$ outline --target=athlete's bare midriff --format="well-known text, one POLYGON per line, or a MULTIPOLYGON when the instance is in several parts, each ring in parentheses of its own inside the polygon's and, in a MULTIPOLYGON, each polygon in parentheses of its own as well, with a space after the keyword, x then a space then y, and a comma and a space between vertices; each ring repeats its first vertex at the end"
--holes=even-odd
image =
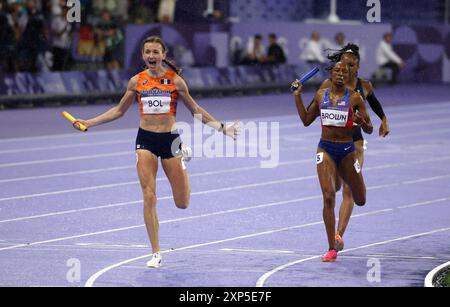
POLYGON ((141 128, 147 131, 162 133, 163 132, 170 132, 174 130, 175 130, 176 118, 175 116, 163 115, 141 115, 140 120, 140 128, 141 128))

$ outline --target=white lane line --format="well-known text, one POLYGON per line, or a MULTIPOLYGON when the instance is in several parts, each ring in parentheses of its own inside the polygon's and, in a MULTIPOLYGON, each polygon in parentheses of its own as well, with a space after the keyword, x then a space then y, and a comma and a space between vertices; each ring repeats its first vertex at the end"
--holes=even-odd
MULTIPOLYGON (((299 255, 303 257, 308 257, 317 256, 310 254, 306 254, 300 251, 275 250, 246 249, 240 248, 242 249, 236 248, 223 248, 218 251, 229 252, 255 253, 268 254, 295 254, 299 255)), ((389 259, 412 260, 436 260, 440 258, 431 256, 408 256, 396 255, 374 254, 370 254, 363 256, 340 256, 340 258, 368 258, 389 259)))
POLYGON ((53 139, 67 139, 71 141, 69 142, 74 142, 74 138, 85 138, 92 136, 105 135, 121 133, 127 133, 132 132, 137 133, 138 129, 136 126, 136 128, 120 129, 115 129, 104 131, 89 131, 89 135, 88 135, 75 131, 72 133, 61 134, 51 135, 47 135, 28 137, 21 137, 4 139, 0 139, 0 144, 5 143, 17 142, 32 141, 39 141, 53 139))
MULTIPOLYGON (((315 195, 317 196, 312 196, 282 201, 261 204, 247 207, 214 212, 195 216, 185 217, 162 221, 159 223, 162 224, 185 221, 214 216, 257 209, 281 205, 298 203, 316 199, 320 199, 323 195, 315 195)), ((72 239, 80 238, 121 231, 129 230, 144 227, 144 223, 139 225, 137 225, 120 228, 111 229, 103 231, 95 232, 79 235, 71 236, 36 242, 23 244, 19 244, 2 248, 0 248, 0 251, 14 249, 24 247, 56 242, 72 239)), ((383 209, 362 214, 352 215, 352 217, 366 216, 380 213, 393 211, 393 209, 383 209)), ((306 224, 308 226, 316 225, 322 223, 322 221, 306 224)), ((442 202, 440 198, 435 203, 442 202)), ((433 204, 433 201, 429 201, 428 204, 433 204)), ((298 226, 293 227, 297 228, 298 226)))
MULTIPOLYGON (((410 239, 425 236, 434 234, 442 232, 450 231, 450 227, 448 228, 443 228, 430 231, 397 238, 378 242, 373 243, 352 248, 339 252, 339 254, 346 253, 357 250, 383 245, 391 243, 410 239)), ((270 277, 279 272, 291 266, 306 262, 314 259, 318 259, 321 255, 317 255, 311 257, 291 262, 280 266, 264 274, 257 280, 256 287, 263 287, 265 283, 270 277)))
MULTIPOLYGON (((126 138, 120 139, 112 141, 94 142, 78 143, 75 144, 72 142, 68 144, 57 145, 42 147, 22 148, 14 149, 0 150, 0 154, 22 153, 31 152, 44 151, 49 150, 51 151, 63 149, 77 148, 88 147, 97 147, 103 145, 131 144, 134 142, 132 138, 128 137, 126 138)), ((416 126, 417 125, 437 124, 439 125, 448 122, 445 120, 424 120, 420 121, 414 121, 414 123, 407 122, 407 123, 396 124, 395 122, 390 125, 391 129, 402 127, 416 126)), ((296 122, 291 124, 280 124, 280 130, 300 127, 300 122, 298 122, 296 117, 294 117, 296 122)), ((303 137, 314 136, 318 133, 308 132, 306 133, 298 134, 303 137)), ((437 110, 436 113, 442 115, 442 110, 437 110)), ((418 116, 424 113, 417 113, 418 116)), ((426 114, 429 116, 432 114, 428 113, 426 114)), ((195 134, 191 136, 195 138, 195 134)), ((412 115, 405 115, 409 117, 412 115)))
POLYGON ((102 248, 148 248, 148 246, 147 245, 139 244, 118 244, 98 243, 76 243, 75 246, 89 247, 102 248))
MULTIPOLYGON (((191 192, 191 196, 196 195, 202 195, 206 194, 223 192, 239 190, 270 185, 287 183, 306 180, 316 178, 316 175, 311 175, 313 176, 291 178, 278 180, 268 181, 243 185, 238 185, 222 188, 201 191, 195 192, 191 192)), ((0 202, 33 198, 38 197, 56 195, 75 192, 83 192, 87 191, 107 188, 111 188, 130 185, 137 185, 140 181, 132 181, 116 184, 112 184, 74 189, 63 190, 59 191, 42 193, 25 195, 5 198, 1 198, 0 202)), ((158 200, 172 199, 174 197, 170 195, 169 196, 159 197, 158 196, 158 200)))
MULTIPOLYGON (((107 157, 121 155, 130 155, 134 154, 134 151, 123 151, 119 152, 104 154, 79 156, 73 156, 62 158, 26 161, 9 163, 0 164, 0 168, 12 167, 32 165, 41 164, 61 162, 91 159, 102 157, 107 157)), ((408 133, 406 134, 398 134, 392 133, 389 135, 389 139, 412 137, 431 135, 450 132, 450 129, 439 129, 437 130, 408 133)), ((299 136, 318 135, 316 134, 320 132, 312 132, 308 133, 299 134, 299 136)), ((371 140, 379 142, 385 140, 382 138, 378 138, 371 140)), ((277 140, 290 135, 284 134, 276 138, 277 140)), ((291 150, 291 148, 287 147, 285 148, 280 148, 280 152, 281 151, 291 150)))
MULTIPOLYGON (((299 198, 283 201, 274 202, 266 203, 258 205, 253 205, 249 207, 245 207, 204 214, 195 216, 185 217, 163 221, 160 224, 176 222, 217 215, 237 212, 273 206, 285 204, 289 204, 299 202, 316 199, 321 197, 321 195, 299 198)), ((15 221, 27 220, 32 219, 51 216, 67 214, 71 213, 88 211, 93 210, 102 209, 139 204, 143 204, 142 199, 137 201, 133 201, 114 204, 107 205, 99 207, 92 208, 88 208, 76 210, 70 210, 51 214, 53 213, 20 218, 0 221, 0 223, 5 223, 15 221)))
MULTIPOLYGON (((44 175, 35 176, 23 177, 8 179, 4 179, 0 180, 0 184, 3 183, 17 182, 21 181, 36 180, 52 178, 68 176, 84 175, 89 174, 112 171, 117 171, 129 169, 135 169, 135 165, 128 165, 126 166, 111 167, 105 168, 84 170, 80 171, 69 172, 59 173, 44 175)), ((190 174, 190 177, 195 176, 206 174, 220 174, 242 170, 260 169, 259 165, 255 166, 238 168, 224 170, 190 174)), ((279 162, 279 166, 290 165, 294 163, 302 163, 311 161, 311 159, 305 159, 301 160, 289 161, 283 162, 279 162)), ((439 161, 450 160, 450 156, 448 157, 434 158, 427 160, 421 160, 424 161, 439 161)), ((388 148, 376 152, 383 153, 393 151, 398 151, 401 149, 393 149, 388 148)), ((391 166, 380 166, 379 169, 385 168, 391 166)), ((371 154, 375 151, 372 150, 366 154, 371 154)), ((419 147, 429 147, 429 145, 423 145, 419 147)))
POLYGON ((414 260, 435 260, 440 258, 429 256, 411 256, 393 255, 375 254, 371 255, 367 255, 366 257, 370 257, 388 259, 395 259, 414 260))
MULTIPOLYGON (((73 176, 76 175, 81 175, 101 172, 121 170, 128 169, 134 169, 137 167, 134 165, 127 166, 115 167, 108 168, 104 168, 91 170, 61 173, 47 175, 37 176, 23 177, 19 178, 9 179, 0 180, 0 183, 5 183, 21 181, 52 178, 55 177, 73 176)), ((234 168, 225 169, 221 170, 196 173, 189 174, 189 177, 194 177, 210 175, 215 175, 235 172, 239 171, 243 171, 261 169, 260 165, 253 166, 249 166, 234 168)), ((296 164, 311 162, 311 159, 303 159, 299 160, 296 160, 280 162, 279 166, 291 165, 296 164)), ((158 177, 157 180, 168 180, 165 176, 163 177, 158 177)), ((441 159, 450 159, 450 157, 445 157, 441 159)))
MULTIPOLYGON (((315 222, 287 227, 257 233, 220 240, 193 245, 188 246, 169 250, 162 251, 161 253, 167 253, 207 246, 217 244, 260 236, 297 229, 323 224, 323 220, 315 222)), ((107 272, 111 270, 121 266, 135 261, 144 259, 149 257, 152 255, 148 254, 130 259, 111 265, 100 270, 91 276, 85 284, 85 287, 92 287, 97 279, 102 275, 107 272)), ((352 215, 351 218, 355 218, 374 215, 382 213, 391 212, 395 209, 384 209, 358 214, 352 215)), ((315 259, 321 256, 319 255, 306 259, 315 259)))
MULTIPOLYGON (((68 193, 88 191, 100 189, 106 189, 129 185, 134 185, 139 183, 138 179, 132 181, 112 184, 93 186, 81 188, 62 190, 57 191, 22 195, 0 198, 0 202, 33 198, 46 196, 57 195, 68 193)), ((191 195, 199 195, 207 193, 222 192, 242 189, 274 184, 313 179, 317 177, 316 175, 312 175, 308 176, 298 177, 280 180, 263 182, 245 185, 232 186, 232 187, 203 191, 191 193, 191 195)), ((232 172, 247 171, 245 170, 259 169, 259 166, 254 166, 250 167, 238 168, 233 169, 200 173, 197 175, 189 175, 193 177, 198 176, 214 175, 232 172)), ((411 162, 402 162, 398 163, 386 164, 377 166, 364 168, 364 172, 368 171, 405 166, 409 166, 411 162)), ((416 161, 413 163, 417 164, 448 160, 450 157, 440 157, 438 158, 433 158, 416 161)), ((301 159, 303 160, 292 161, 280 163, 280 166, 284 166, 312 161, 311 159, 301 159)), ((419 179, 426 181, 435 180, 435 176, 430 178, 425 178, 419 179)), ((160 177, 156 181, 165 180, 167 179, 164 177, 160 177)), ((438 176, 442 179, 447 177, 449 175, 438 176)), ((167 199, 167 197, 159 198, 160 199, 167 199)))
POLYGON ((121 151, 123 152, 118 152, 102 154, 89 155, 79 156, 81 155, 62 158, 52 159, 38 160, 18 162, 12 163, 8 163, 0 164, 0 168, 14 167, 19 166, 25 166, 43 164, 53 163, 60 162, 64 162, 82 160, 99 158, 112 157, 120 156, 125 155, 129 155, 134 157, 135 151, 121 151))
POLYGON ((248 249, 241 249, 225 248, 221 248, 223 249, 219 249, 219 251, 230 252, 244 252, 255 253, 274 254, 292 254, 296 253, 294 251, 278 250, 266 250, 248 249))
POLYGON ((39 180, 59 177, 70 176, 84 175, 98 173, 100 172, 117 171, 129 169, 134 169, 137 167, 133 165, 126 165, 128 166, 107 167, 109 168, 92 169, 79 171, 59 173, 50 174, 46 175, 32 176, 7 179, 0 180, 0 184, 3 183, 17 182, 22 181, 35 180, 39 180))
MULTIPOLYGON (((73 140, 75 138, 85 138, 100 135, 107 135, 119 133, 137 133, 137 126, 136 128, 114 129, 103 131, 90 131, 88 135, 76 132, 61 134, 44 135, 40 136, 26 137, 18 137, 14 138, 0 139, 0 144, 5 143, 29 141, 37 141, 53 139, 63 139, 65 138, 73 140)), ((384 106, 385 110, 393 111, 392 114, 387 113, 390 120, 396 116, 409 117, 415 114, 420 115, 421 109, 423 109, 423 105, 408 105, 408 111, 405 111, 403 106, 384 106)), ((298 116, 290 115, 280 115, 282 116, 270 117, 244 118, 240 121, 256 121, 254 120, 263 121, 261 120, 269 121, 296 118, 298 116)), ((450 101, 437 101, 439 102, 427 103, 427 112, 435 112, 434 107, 440 109, 438 111, 440 115, 446 108, 442 109, 442 104, 450 103, 450 101)))
MULTIPOLYGON (((89 211, 94 210, 104 209, 125 206, 131 205, 138 204, 142 203, 142 200, 137 200, 135 201, 131 201, 92 207, 80 209, 76 209, 56 212, 37 215, 28 216, 15 218, 12 219, 0 220, 0 224, 2 223, 15 222, 33 219, 55 216, 89 211)), ((374 186, 367 187, 368 190, 373 190, 392 187, 407 184, 413 184, 417 181, 406 181, 408 182, 393 183, 374 186)), ((379 166, 373 167, 373 169, 388 168, 394 167, 394 165, 388 165, 386 166, 379 166)), ((424 162, 433 162, 435 159, 425 159, 427 160, 417 161, 416 164, 424 162)), ((163 200, 172 199, 174 196, 166 196, 158 199, 163 200)), ((191 195, 198 195, 195 193, 201 193, 205 194, 206 191, 192 192, 191 195)), ((410 205, 415 206, 426 205, 426 202, 410 205)), ((447 176, 440 176, 439 178, 433 177, 433 180, 440 179, 443 177, 449 177, 447 176)), ((446 201, 448 198, 443 198, 438 201, 446 201)), ((314 198, 319 198, 322 196, 317 194, 314 198)), ((306 160, 298 160, 299 163, 306 160)), ((202 175, 202 172, 197 175, 202 175)), ((372 168, 368 168, 369 170, 372 168)))
POLYGON ((133 144, 133 140, 129 138, 128 139, 111 141, 98 142, 82 143, 72 144, 74 143, 63 145, 58 145, 43 147, 26 148, 14 149, 4 150, 0 150, 0 154, 23 153, 28 152, 32 152, 48 150, 54 151, 55 150, 74 148, 79 148, 92 146, 96 147, 106 145, 129 144, 133 144))

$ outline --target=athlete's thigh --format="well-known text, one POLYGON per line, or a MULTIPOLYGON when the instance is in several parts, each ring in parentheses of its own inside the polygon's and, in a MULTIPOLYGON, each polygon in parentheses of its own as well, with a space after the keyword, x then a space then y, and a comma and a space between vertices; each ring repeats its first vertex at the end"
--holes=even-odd
POLYGON ((161 163, 164 171, 171 185, 173 194, 176 202, 179 201, 183 202, 188 201, 190 192, 190 187, 188 175, 187 170, 183 168, 183 163, 180 156, 167 159, 161 159, 161 163))
POLYGON ((138 175, 142 189, 151 189, 154 193, 156 190, 156 176, 158 168, 158 158, 154 154, 147 150, 136 150, 136 160, 137 158, 136 164, 138 175))
POLYGON ((352 191, 353 196, 360 196, 362 197, 365 193, 365 187, 360 164, 357 158, 356 152, 352 152, 343 158, 340 163, 338 167, 339 174, 343 179, 349 186, 352 191))
MULTIPOLYGON (((358 160, 360 168, 364 167, 363 166, 364 160, 364 140, 359 140, 355 142, 354 141, 355 149, 355 158, 358 160)), ((345 190, 348 186, 346 182, 345 181, 342 183, 345 190)))
POLYGON ((316 155, 317 171, 321 188, 323 193, 331 193, 336 191, 336 187, 337 169, 335 161, 331 157, 326 151, 319 147, 316 155))
POLYGON ((359 140, 355 142, 354 141, 356 157, 358 160, 361 167, 362 169, 364 162, 364 140, 359 140))

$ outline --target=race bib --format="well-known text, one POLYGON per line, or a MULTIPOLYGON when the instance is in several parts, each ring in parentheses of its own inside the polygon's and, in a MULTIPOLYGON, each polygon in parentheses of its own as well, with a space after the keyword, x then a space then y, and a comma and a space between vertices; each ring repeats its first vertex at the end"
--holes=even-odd
POLYGON ((323 162, 323 159, 324 153, 322 152, 318 153, 316 155, 316 163, 319 164, 323 162))
POLYGON ((171 97, 169 96, 152 96, 148 97, 142 97, 141 100, 143 107, 143 113, 146 114, 158 114, 169 113, 170 111, 170 107, 171 97))
POLYGON ((322 125, 326 126, 345 127, 347 123, 348 119, 348 111, 344 111, 329 109, 321 109, 321 117, 322 125))

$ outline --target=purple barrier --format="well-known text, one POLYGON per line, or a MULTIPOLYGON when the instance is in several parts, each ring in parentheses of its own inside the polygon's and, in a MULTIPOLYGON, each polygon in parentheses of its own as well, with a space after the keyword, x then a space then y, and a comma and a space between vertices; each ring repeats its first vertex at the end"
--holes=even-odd
POLYGON ((125 89, 129 79, 132 75, 132 72, 126 71, 90 71, 88 72, 68 72, 56 73, 58 72, 33 74, 29 73, 23 73, 0 75, 0 95, 6 95, 10 96, 14 95, 33 94, 82 94, 100 92, 110 92, 125 89))
MULTIPOLYGON (((137 72, 129 70, 121 71, 96 71, 82 72, 42 73, 38 74, 24 73, 0 75, 0 96, 8 96, 34 94, 79 95, 94 93, 111 93, 125 91, 129 79, 137 72)), ((233 88, 237 89, 251 86, 256 87, 261 86, 286 84, 287 90, 290 83, 298 75, 309 71, 309 66, 297 66, 283 65, 278 67, 266 66, 241 66, 222 68, 211 67, 197 68, 189 68, 184 71, 183 75, 191 89, 200 90, 210 90, 216 88, 233 88)), ((319 78, 318 83, 323 79, 319 78)))

